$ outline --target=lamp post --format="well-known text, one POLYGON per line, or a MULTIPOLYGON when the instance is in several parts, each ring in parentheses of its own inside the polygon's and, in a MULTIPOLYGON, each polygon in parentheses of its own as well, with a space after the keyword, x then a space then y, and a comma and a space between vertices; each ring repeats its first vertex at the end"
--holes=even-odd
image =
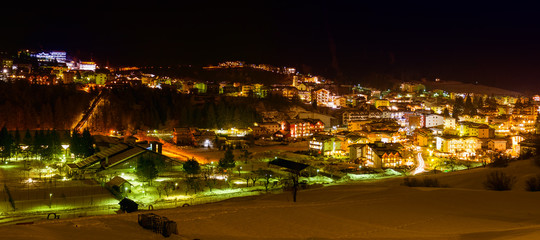
POLYGON ((64 160, 67 161, 67 148, 69 148, 69 144, 64 144, 60 146, 62 146, 62 147, 65 151, 64 160))
POLYGON ((50 193, 49 196, 50 197, 50 201, 49 208, 52 208, 52 195, 54 194, 50 193))
POLYGON ((23 145, 19 147, 23 150, 21 151, 24 151, 26 157, 24 159, 24 169, 25 171, 27 167, 26 167, 28 159, 28 155, 26 149, 30 146, 26 145, 23 145))

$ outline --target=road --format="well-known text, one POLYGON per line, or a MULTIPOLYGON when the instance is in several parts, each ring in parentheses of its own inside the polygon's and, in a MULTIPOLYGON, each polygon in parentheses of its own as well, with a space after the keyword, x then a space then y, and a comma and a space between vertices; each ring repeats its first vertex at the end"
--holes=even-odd
POLYGON ((417 154, 417 163, 418 163, 416 168, 412 173, 412 175, 415 175, 420 173, 425 172, 425 163, 423 159, 422 154, 423 153, 419 152, 417 154))

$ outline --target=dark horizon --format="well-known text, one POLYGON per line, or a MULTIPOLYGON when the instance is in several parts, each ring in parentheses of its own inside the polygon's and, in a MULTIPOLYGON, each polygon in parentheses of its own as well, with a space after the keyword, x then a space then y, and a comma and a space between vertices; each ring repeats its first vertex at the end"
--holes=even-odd
POLYGON ((267 63, 279 66, 292 66, 304 73, 318 74, 345 82, 361 82, 375 74, 383 74, 406 80, 418 80, 422 78, 472 82, 521 91, 540 91, 540 85, 536 80, 540 77, 539 58, 540 22, 536 20, 533 6, 483 4, 449 5, 438 3, 334 3, 329 1, 299 2, 268 2, 249 4, 210 5, 186 4, 180 6, 156 5, 126 8, 117 6, 92 6, 82 9, 66 7, 53 7, 23 9, 7 8, 1 18, 2 22, 9 22, 4 29, 5 34, 0 41, 0 50, 14 51, 21 49, 66 50, 70 55, 85 59, 94 58, 97 62, 114 66, 142 65, 210 64, 230 60, 239 60, 251 63, 267 63))

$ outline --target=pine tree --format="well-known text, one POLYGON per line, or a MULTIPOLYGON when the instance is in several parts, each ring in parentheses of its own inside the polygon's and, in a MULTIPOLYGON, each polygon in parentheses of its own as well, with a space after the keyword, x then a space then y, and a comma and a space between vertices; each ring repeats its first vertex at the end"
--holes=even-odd
POLYGON ((231 148, 229 148, 225 151, 224 156, 224 157, 220 159, 218 165, 220 168, 229 170, 235 167, 235 161, 233 152, 231 148))
POLYGON ((93 144, 94 146, 94 140, 90 133, 91 132, 87 129, 84 129, 82 134, 81 143, 81 148, 83 156, 84 157, 88 157, 94 154, 95 150, 93 144))
POLYGON ((483 108, 484 106, 483 98, 480 96, 476 98, 474 102, 474 105, 478 108, 483 108))
POLYGON ((24 136, 22 140, 22 144, 27 145, 25 146, 29 146, 33 143, 33 139, 31 134, 29 130, 30 129, 27 129, 24 136))
POLYGON ((70 146, 71 153, 72 153, 77 157, 81 157, 81 151, 82 153, 81 146, 81 137, 79 132, 75 130, 71 133, 70 146))
POLYGON ((201 169, 199 164, 196 160, 192 158, 193 159, 188 160, 187 162, 183 164, 183 169, 187 174, 192 175, 199 174, 200 170, 201 169))
POLYGON ((0 131, 0 145, 2 157, 3 158, 5 159, 11 157, 12 152, 13 148, 13 136, 10 134, 9 133, 5 125, 0 131))
POLYGON ((470 116, 474 115, 474 110, 475 108, 472 102, 472 99, 470 95, 467 95, 465 102, 465 114, 472 115, 470 116))
POLYGON ((21 137, 20 132, 17 128, 14 134, 14 145, 18 150, 21 143, 21 137))
POLYGON ((151 186, 152 185, 152 181, 157 177, 159 173, 163 168, 165 164, 163 159, 152 154, 153 155, 144 155, 138 158, 136 167, 135 172, 136 175, 144 181, 149 181, 151 186))
POLYGON ((33 140, 31 148, 33 154, 41 157, 44 144, 44 131, 42 130, 40 130, 36 132, 34 137, 33 140))
POLYGON ((450 117, 450 114, 448 108, 444 108, 443 115, 445 117, 450 117))
POLYGON ((60 136, 58 132, 54 129, 51 132, 51 144, 49 147, 51 148, 52 154, 57 156, 61 154, 62 153, 62 149, 60 140, 60 136))

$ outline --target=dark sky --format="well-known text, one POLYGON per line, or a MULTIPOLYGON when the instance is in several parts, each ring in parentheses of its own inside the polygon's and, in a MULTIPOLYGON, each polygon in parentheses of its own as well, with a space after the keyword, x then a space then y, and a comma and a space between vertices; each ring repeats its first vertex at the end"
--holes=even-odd
POLYGON ((50 5, 2 9, 0 17, 4 27, 0 43, 0 50, 15 50, 21 48, 66 50, 70 55, 93 59, 103 63, 108 60, 111 65, 162 65, 215 63, 226 60, 243 60, 249 62, 296 66, 301 70, 354 81, 359 81, 375 73, 415 79, 422 77, 481 83, 521 90, 540 90, 540 20, 535 6, 508 2, 498 5, 493 1, 485 3, 463 3, 435 1, 410 3, 385 1, 374 1, 370 3, 337 3, 333 1, 305 1, 292 3, 285 1, 255 1, 251 4, 225 3, 215 5, 209 2, 194 4, 156 5, 147 0, 147 5, 86 6, 82 8, 54 6, 50 5))

